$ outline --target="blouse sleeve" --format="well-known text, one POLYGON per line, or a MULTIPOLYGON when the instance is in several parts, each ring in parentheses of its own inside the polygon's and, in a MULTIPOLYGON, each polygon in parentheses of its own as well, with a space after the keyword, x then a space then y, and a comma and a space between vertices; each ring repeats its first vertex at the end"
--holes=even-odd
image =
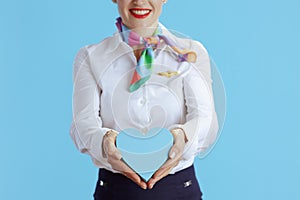
POLYGON ((91 70, 89 62, 89 57, 87 49, 85 47, 80 50, 75 58, 73 69, 73 117, 72 124, 70 130, 70 134, 78 150, 83 153, 90 155, 94 163, 99 167, 104 167, 111 170, 111 167, 103 155, 102 146, 102 141, 104 134, 110 129, 102 127, 102 121, 99 115, 100 109, 100 102, 101 88, 99 87, 91 70))
POLYGON ((195 156, 199 153, 203 152, 207 149, 215 142, 218 131, 218 123, 217 116, 215 111, 213 94, 212 89, 212 84, 210 68, 210 59, 207 52, 203 46, 198 42, 193 42, 192 49, 197 52, 197 59, 196 63, 191 64, 190 70, 184 78, 184 83, 183 83, 185 103, 187 111, 185 123, 176 126, 183 129, 185 133, 188 140, 184 150, 183 159, 189 159, 195 156))

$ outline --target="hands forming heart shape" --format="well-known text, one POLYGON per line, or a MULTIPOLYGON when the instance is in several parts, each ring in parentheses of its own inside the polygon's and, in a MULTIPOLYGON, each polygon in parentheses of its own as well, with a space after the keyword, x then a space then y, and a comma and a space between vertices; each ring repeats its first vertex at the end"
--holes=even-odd
POLYGON ((153 128, 149 130, 146 134, 141 133, 138 129, 129 128, 131 129, 126 129, 119 133, 116 139, 116 145, 122 156, 123 161, 137 173, 141 176, 141 178, 147 182, 158 169, 168 160, 169 156, 169 152, 173 144, 173 137, 169 130, 162 128, 153 128))

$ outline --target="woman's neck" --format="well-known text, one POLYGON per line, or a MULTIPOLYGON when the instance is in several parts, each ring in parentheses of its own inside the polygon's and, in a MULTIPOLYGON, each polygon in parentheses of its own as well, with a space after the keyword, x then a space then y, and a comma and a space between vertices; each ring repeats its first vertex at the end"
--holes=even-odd
POLYGON ((139 36, 144 37, 149 37, 153 36, 156 31, 158 27, 158 21, 156 22, 151 25, 147 24, 149 25, 144 24, 144 25, 141 24, 139 25, 136 26, 138 27, 132 26, 131 27, 126 25, 127 24, 123 24, 128 28, 139 35, 139 36))
POLYGON ((137 28, 131 29, 131 30, 139 35, 139 36, 144 37, 149 37, 153 36, 157 29, 157 26, 153 27, 149 27, 137 28))

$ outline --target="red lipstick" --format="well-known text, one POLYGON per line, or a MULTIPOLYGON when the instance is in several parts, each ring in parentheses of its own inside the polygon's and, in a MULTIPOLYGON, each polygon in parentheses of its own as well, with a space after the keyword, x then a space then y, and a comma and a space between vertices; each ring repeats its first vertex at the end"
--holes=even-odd
POLYGON ((151 12, 151 10, 150 9, 142 8, 132 8, 134 9, 130 9, 130 13, 136 18, 143 19, 141 18, 146 18, 151 12))

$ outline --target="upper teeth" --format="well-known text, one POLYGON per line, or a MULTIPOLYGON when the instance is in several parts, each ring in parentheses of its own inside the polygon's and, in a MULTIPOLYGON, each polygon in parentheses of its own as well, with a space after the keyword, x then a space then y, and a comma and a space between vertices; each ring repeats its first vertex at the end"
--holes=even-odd
POLYGON ((133 13, 139 15, 144 15, 149 13, 151 11, 149 10, 132 10, 133 13))

